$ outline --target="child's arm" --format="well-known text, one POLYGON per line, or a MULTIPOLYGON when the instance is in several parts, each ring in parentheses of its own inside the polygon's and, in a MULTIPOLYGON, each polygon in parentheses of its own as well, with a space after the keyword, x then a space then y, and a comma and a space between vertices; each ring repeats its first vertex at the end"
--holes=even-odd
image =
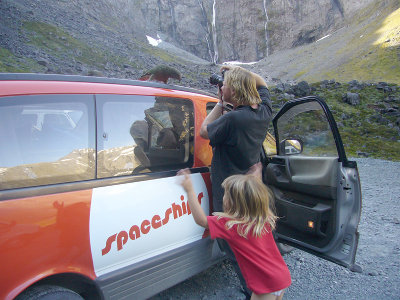
POLYGON ((208 223, 207 218, 201 206, 196 197, 196 196, 190 176, 190 172, 188 169, 184 169, 179 171, 177 175, 181 175, 185 176, 181 183, 182 186, 186 192, 188 196, 188 202, 194 219, 197 224, 207 229, 208 229, 208 223))

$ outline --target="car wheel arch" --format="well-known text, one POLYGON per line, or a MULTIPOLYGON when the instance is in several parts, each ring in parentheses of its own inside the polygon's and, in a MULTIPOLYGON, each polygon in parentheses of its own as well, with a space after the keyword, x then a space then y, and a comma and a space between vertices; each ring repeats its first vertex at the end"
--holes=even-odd
MULTIPOLYGON (((90 299, 96 300, 102 298, 102 294, 100 290, 95 281, 84 275, 76 273, 59 273, 61 274, 56 274, 43 278, 36 282, 27 286, 23 289, 18 292, 18 296, 14 299, 18 300, 21 295, 30 290, 39 286, 45 286, 60 287, 74 292, 80 295, 90 295, 90 299)), ((84 299, 88 299, 85 296, 84 299)))

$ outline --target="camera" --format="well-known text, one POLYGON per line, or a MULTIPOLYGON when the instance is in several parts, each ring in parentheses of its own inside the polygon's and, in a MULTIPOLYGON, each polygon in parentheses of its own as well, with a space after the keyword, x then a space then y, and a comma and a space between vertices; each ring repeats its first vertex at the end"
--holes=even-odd
POLYGON ((211 75, 209 80, 210 84, 215 85, 216 85, 220 88, 222 87, 224 79, 224 75, 225 71, 223 71, 222 74, 222 76, 218 74, 213 74, 211 75))

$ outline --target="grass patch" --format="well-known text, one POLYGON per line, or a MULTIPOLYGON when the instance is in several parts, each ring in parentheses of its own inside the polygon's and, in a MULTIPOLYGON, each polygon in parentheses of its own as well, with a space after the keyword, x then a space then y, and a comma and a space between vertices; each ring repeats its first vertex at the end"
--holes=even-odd
POLYGON ((299 78, 308 72, 307 70, 303 70, 299 72, 294 75, 294 79, 298 79, 299 78))
POLYGON ((5 72, 16 73, 38 71, 36 72, 44 71, 44 67, 39 65, 35 60, 27 58, 19 57, 15 56, 13 53, 6 49, 0 47, 0 72, 5 72))
MULTIPOLYGON (((357 32, 349 43, 335 54, 342 57, 346 62, 339 67, 324 74, 324 78, 332 78, 344 82, 349 81, 355 78, 362 81, 383 81, 400 84, 400 8, 389 14, 383 20, 378 18, 369 23, 357 32)), ((360 20, 365 23, 368 16, 361 14, 360 20)), ((394 7, 389 6, 386 12, 394 7)))
POLYGON ((29 32, 30 32, 30 44, 44 50, 50 54, 55 56, 61 59, 64 58, 72 57, 81 62, 89 65, 99 67, 104 65, 107 61, 106 55, 97 49, 90 47, 84 43, 76 39, 61 29, 50 24, 39 22, 24 22, 23 28, 29 32))
POLYGON ((23 29, 29 33, 29 43, 43 50, 50 55, 57 57, 58 59, 69 60, 73 59, 77 62, 80 62, 93 68, 104 69, 105 65, 110 63, 122 67, 125 63, 135 68, 140 68, 137 64, 133 63, 126 58, 114 55, 110 52, 96 47, 90 46, 61 29, 51 24, 40 22, 25 22, 23 25, 23 29))

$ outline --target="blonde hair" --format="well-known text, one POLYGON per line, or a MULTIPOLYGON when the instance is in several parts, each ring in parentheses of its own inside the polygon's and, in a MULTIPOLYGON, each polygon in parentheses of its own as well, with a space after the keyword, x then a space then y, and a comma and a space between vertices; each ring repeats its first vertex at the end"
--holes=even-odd
POLYGON ((237 230, 239 235, 247 238, 248 233, 252 231, 253 236, 258 237, 267 232, 265 224, 269 225, 271 230, 274 230, 277 218, 274 213, 272 195, 268 188, 260 179, 253 175, 234 175, 225 179, 222 184, 225 191, 224 198, 224 212, 213 213, 219 218, 224 217, 231 219, 225 224, 228 230, 232 228, 236 223, 238 225, 237 230))
POLYGON ((256 80, 252 74, 252 73, 241 67, 235 66, 225 72, 224 77, 225 82, 223 83, 235 91, 233 98, 238 105, 248 105, 248 106, 261 103, 261 100, 258 93, 256 86, 256 80))

